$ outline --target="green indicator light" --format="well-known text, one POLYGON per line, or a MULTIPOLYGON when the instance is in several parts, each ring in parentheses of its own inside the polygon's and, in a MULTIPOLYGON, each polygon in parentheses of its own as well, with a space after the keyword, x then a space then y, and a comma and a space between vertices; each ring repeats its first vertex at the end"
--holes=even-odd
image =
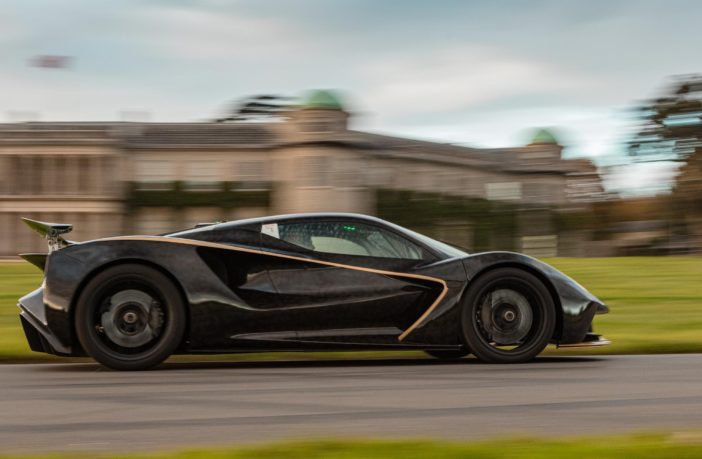
POLYGON ((346 225, 342 228, 348 231, 356 231, 356 226, 346 225))

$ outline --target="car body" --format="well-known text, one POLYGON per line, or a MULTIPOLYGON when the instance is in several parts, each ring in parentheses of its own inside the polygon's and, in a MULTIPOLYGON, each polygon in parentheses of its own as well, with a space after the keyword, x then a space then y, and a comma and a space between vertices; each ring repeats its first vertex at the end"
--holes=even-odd
POLYGON ((484 361, 519 362, 533 358, 549 342, 561 346, 608 344, 591 330, 595 314, 608 312, 607 307, 579 284, 552 267, 530 256, 509 252, 469 253, 380 219, 359 214, 319 213, 275 216, 206 225, 159 236, 121 236, 76 243, 62 239, 71 226, 24 220, 49 240, 50 253, 21 255, 46 271, 43 285, 20 299, 21 320, 31 349, 35 351, 65 356, 91 355, 111 368, 138 369, 152 367, 172 353, 215 353, 323 350, 422 350, 439 357, 458 357, 473 352, 484 361), (149 342, 173 341, 156 355, 137 357, 147 351, 149 342), (521 355, 514 350, 541 333, 540 342, 521 355), (103 359, 102 351, 115 355, 103 359))

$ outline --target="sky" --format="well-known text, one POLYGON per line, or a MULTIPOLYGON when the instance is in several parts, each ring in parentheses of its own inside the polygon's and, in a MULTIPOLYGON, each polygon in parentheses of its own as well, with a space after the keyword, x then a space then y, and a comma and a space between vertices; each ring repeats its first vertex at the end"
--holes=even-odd
MULTIPOLYGON (((188 121, 220 117, 231 102, 251 94, 301 95, 314 88, 339 89, 349 110, 355 114, 351 128, 473 146, 497 147, 527 144, 533 127, 553 127, 570 156, 590 156, 603 165, 618 156, 635 124, 630 111, 639 101, 658 95, 672 76, 702 71, 701 43, 702 1, 692 0, 524 0, 478 1, 292 0, 4 0, 0 5, 0 118, 8 121, 34 116, 43 121, 83 120, 98 121, 123 119, 126 113, 147 113, 150 121, 188 121), (34 67, 28 64, 36 55, 64 55, 72 57, 70 68, 60 70, 34 67)), ((632 187, 650 180, 659 169, 637 165, 609 175, 610 188, 621 181, 632 187)))

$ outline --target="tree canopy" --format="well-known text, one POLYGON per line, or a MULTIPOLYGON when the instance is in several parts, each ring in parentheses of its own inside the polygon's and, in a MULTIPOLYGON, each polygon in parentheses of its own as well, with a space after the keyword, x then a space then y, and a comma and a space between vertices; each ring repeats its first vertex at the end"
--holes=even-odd
POLYGON ((289 97, 274 95, 255 95, 240 100, 232 104, 224 117, 217 119, 218 122, 249 122, 279 120, 285 119, 286 113, 290 108, 293 99, 289 97))
POLYGON ((635 161, 686 161, 697 149, 702 148, 702 74, 675 77, 662 96, 645 102, 636 109, 642 123, 638 132, 628 146, 628 153, 635 161))

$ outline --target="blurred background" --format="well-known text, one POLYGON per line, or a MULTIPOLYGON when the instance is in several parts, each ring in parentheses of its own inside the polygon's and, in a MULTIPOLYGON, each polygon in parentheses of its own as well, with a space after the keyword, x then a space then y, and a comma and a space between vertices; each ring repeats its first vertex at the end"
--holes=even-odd
MULTIPOLYGON (((451 430, 478 439, 491 429, 503 436, 547 431, 547 437, 650 429, 700 429, 699 357, 702 350, 702 107, 701 1, 697 0, 438 0, 1 0, 0 5, 0 363, 56 362, 60 359, 30 351, 17 318, 17 299, 42 283, 42 272, 15 255, 25 252, 46 252, 46 243, 22 223, 21 217, 75 225, 69 239, 77 241, 123 234, 160 234, 204 223, 286 213, 327 211, 369 213, 472 251, 517 250, 543 259, 584 285, 612 309, 595 320, 594 329, 614 342, 598 349, 551 349, 536 364, 497 370, 491 366, 422 363, 423 353, 410 351, 404 364, 392 353, 246 354, 207 357, 218 362, 187 366, 188 356, 176 356, 165 379, 160 372, 120 376, 91 366, 0 365, 1 449, 108 452, 112 456, 125 450, 167 448, 217 441, 268 439, 396 433, 441 438, 451 430), (351 364, 284 363, 280 359, 347 359, 351 364), (61 415, 46 415, 46 406, 59 407, 61 415), (222 360, 258 360, 229 366, 222 360), (572 359, 574 353, 601 355, 572 359)), ((466 447, 465 457, 554 457, 568 450, 581 457, 649 457, 662 449, 661 457, 702 457, 702 434, 676 431, 666 435, 579 439, 574 443, 500 440, 466 447)), ((235 457, 459 457, 459 444, 333 442, 281 444, 235 457)), ((181 453, 178 457, 226 457, 216 452, 181 453)))
POLYGON ((73 224, 75 241, 120 234, 157 234, 210 222, 284 213, 332 211, 369 213, 474 251, 503 249, 522 251, 538 257, 573 257, 689 254, 702 252, 702 82, 698 32, 702 4, 696 1, 526 2, 376 2, 84 1, 7 1, 0 7, 0 117, 0 258, 44 249, 44 243, 21 224, 20 217, 73 224))

